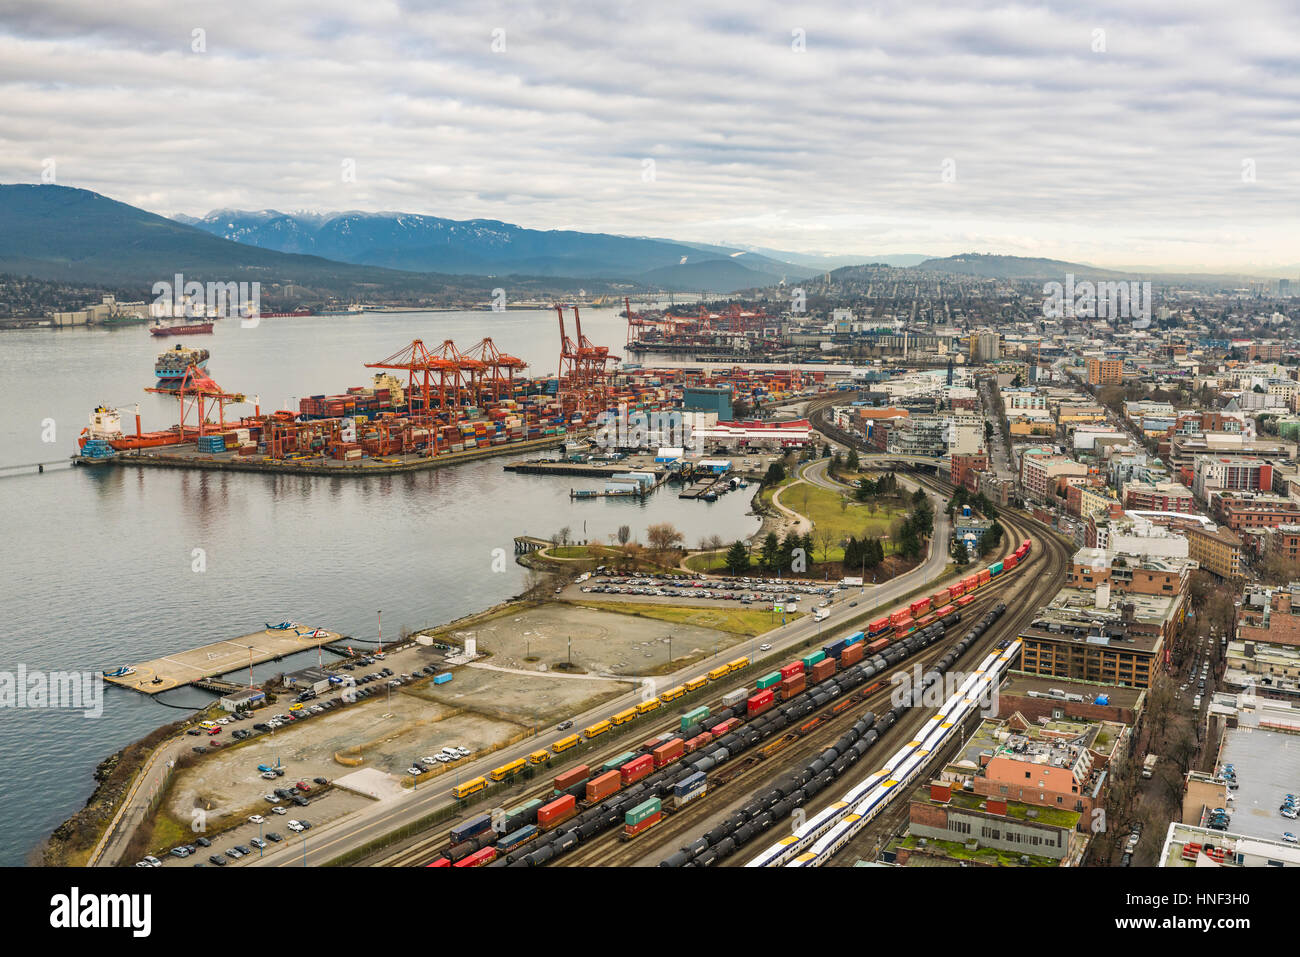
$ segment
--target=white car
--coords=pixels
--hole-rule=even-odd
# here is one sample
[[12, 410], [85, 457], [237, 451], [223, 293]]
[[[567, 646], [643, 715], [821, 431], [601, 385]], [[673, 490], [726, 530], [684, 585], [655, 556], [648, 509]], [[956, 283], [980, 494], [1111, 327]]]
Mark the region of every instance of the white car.
[[467, 757], [472, 754], [472, 750], [462, 747], [457, 747], [457, 751], [461, 757]]
[[772, 646], [769, 644], [763, 644], [759, 646], [759, 651], [766, 651], [770, 650]]
[[301, 823], [297, 819], [289, 820], [286, 825], [289, 830], [296, 832], [302, 832], [304, 829]]
[[261, 815], [255, 814], [249, 817], [249, 822], [255, 824], [262, 824], [265, 822], [265, 818]]
[[418, 776], [423, 773], [422, 769], [417, 768], [413, 766], [407, 768], [407, 773], [413, 776]]
[[264, 794], [264, 800], [273, 805], [277, 804], [281, 801], [280, 797], [272, 793]]
[[448, 763], [453, 759], [445, 754], [439, 754], [435, 759], [440, 763]]
[[422, 763], [427, 764], [432, 764], [438, 760], [438, 758], [434, 756], [426, 756], [421, 758]]
[[284, 815], [288, 813], [286, 808], [281, 806], [276, 806], [271, 809], [274, 814], [280, 815]]
[[1284, 832], [1282, 835], [1282, 841], [1289, 843], [1299, 843], [1296, 836], [1290, 832]]

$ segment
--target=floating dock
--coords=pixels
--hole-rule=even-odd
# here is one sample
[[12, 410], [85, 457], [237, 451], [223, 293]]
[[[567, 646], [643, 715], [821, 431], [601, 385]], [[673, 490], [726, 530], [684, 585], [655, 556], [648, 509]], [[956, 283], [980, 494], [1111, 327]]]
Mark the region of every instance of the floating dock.
[[216, 641], [191, 650], [175, 653], [133, 665], [134, 673], [119, 677], [104, 677], [106, 682], [147, 694], [155, 694], [183, 686], [202, 683], [221, 675], [331, 643], [344, 637], [339, 633], [307, 627], [286, 629], [267, 629], [237, 638]]

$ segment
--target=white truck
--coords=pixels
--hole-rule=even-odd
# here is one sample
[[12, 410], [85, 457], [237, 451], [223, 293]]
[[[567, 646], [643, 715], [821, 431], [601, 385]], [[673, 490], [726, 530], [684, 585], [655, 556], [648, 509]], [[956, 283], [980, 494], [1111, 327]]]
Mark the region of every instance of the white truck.
[[1150, 753], [1145, 756], [1141, 774], [1141, 778], [1149, 779], [1153, 776], [1153, 772], [1158, 761], [1158, 755], [1154, 753]]
[[814, 620], [818, 622], [825, 620], [829, 617], [829, 610], [825, 608], [819, 608], [814, 611]]

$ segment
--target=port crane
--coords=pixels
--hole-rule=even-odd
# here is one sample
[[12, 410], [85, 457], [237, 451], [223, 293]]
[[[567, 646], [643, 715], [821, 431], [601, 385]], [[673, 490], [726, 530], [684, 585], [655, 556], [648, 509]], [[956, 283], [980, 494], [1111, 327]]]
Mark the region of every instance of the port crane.
[[610, 363], [617, 364], [619, 357], [610, 355], [608, 347], [595, 345], [582, 332], [578, 306], [572, 306], [576, 340], [569, 338], [565, 326], [563, 304], [556, 304], [561, 340], [559, 375], [559, 393], [566, 413], [578, 413], [583, 419], [605, 410], [608, 406], [611, 374]]
[[[228, 427], [225, 416], [225, 409], [228, 404], [241, 404], [247, 401], [244, 394], [227, 392], [197, 366], [190, 364], [178, 385], [149, 387], [144, 390], [149, 393], [177, 396], [180, 404], [179, 433], [183, 438], [186, 434], [186, 419], [192, 413], [196, 416], [195, 434], [202, 437], [215, 425], [219, 426], [219, 431], [225, 431]], [[212, 423], [209, 419], [209, 414], [215, 404], [219, 423]]]

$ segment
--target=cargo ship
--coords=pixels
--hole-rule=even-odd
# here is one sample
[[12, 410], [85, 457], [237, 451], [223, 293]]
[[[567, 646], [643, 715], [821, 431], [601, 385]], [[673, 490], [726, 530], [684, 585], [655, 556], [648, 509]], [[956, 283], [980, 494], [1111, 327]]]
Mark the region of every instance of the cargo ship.
[[187, 369], [191, 365], [201, 369], [205, 368], [210, 357], [209, 350], [188, 348], [178, 343], [174, 348], [159, 354], [155, 364], [155, 374], [158, 380], [168, 382], [182, 380]]
[[90, 414], [90, 425], [81, 432], [78, 442], [79, 449], [85, 451], [88, 441], [100, 440], [116, 451], [123, 451], [179, 444], [185, 441], [187, 436], [192, 439], [197, 435], [197, 430], [185, 430], [186, 435], [182, 435], [181, 429], [176, 427], [160, 432], [141, 432], [138, 408], [136, 414], [136, 434], [129, 437], [122, 432], [120, 411], [100, 405]]
[[214, 325], [211, 321], [202, 323], [174, 324], [158, 324], [150, 328], [151, 334], [155, 336], [186, 335], [195, 334], [209, 334], [213, 332]]

